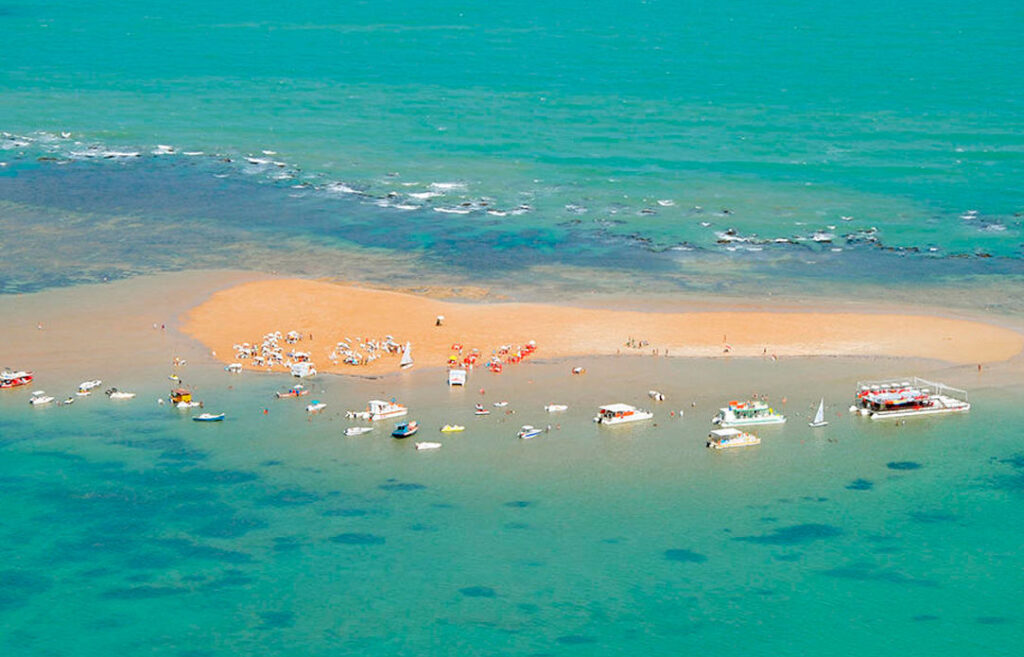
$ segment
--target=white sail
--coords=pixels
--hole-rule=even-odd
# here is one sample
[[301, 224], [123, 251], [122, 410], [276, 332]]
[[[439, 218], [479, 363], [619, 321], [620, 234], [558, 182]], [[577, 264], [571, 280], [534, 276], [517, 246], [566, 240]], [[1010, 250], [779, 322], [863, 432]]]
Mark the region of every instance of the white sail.
[[810, 423], [810, 426], [815, 427], [819, 427], [824, 426], [828, 424], [824, 419], [824, 403], [822, 398], [820, 402], [815, 416], [813, 422]]
[[411, 353], [411, 344], [407, 342], [404, 349], [402, 357], [400, 363], [400, 367], [403, 369], [408, 368], [412, 366], [414, 362]]

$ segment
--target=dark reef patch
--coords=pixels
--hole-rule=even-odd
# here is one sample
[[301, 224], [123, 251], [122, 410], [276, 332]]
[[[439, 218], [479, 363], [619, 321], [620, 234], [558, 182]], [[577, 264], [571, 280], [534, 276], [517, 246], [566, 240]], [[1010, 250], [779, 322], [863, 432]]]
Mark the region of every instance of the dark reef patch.
[[854, 480], [844, 488], [849, 490], [864, 491], [873, 489], [874, 485], [872, 481], [863, 478], [859, 478]]
[[766, 545], [799, 545], [818, 540], [833, 538], [843, 534], [841, 529], [831, 525], [815, 523], [809, 523], [778, 528], [769, 533], [755, 536], [742, 536], [734, 538], [733, 540]]
[[494, 598], [497, 594], [493, 588], [485, 586], [471, 586], [469, 587], [460, 588], [459, 591], [464, 597], [485, 598]]
[[379, 489], [389, 491], [410, 491], [423, 490], [427, 488], [427, 486], [419, 483], [395, 482], [389, 482], [378, 486]]
[[909, 461], [894, 461], [886, 464], [887, 468], [894, 470], [903, 471], [917, 470], [923, 467], [920, 463]]
[[882, 582], [893, 584], [926, 587], [937, 587], [938, 583], [933, 580], [914, 578], [895, 571], [878, 569], [871, 563], [858, 562], [852, 564], [823, 571], [826, 576], [850, 580]]
[[259, 615], [261, 622], [260, 629], [276, 629], [292, 627], [295, 622], [295, 613], [286, 611], [271, 611], [269, 612], [261, 612]]
[[335, 543], [345, 545], [381, 545], [387, 542], [384, 537], [373, 534], [352, 532], [353, 533], [343, 533], [332, 536], [329, 540]]
[[592, 637], [583, 635], [564, 635], [557, 638], [556, 642], [563, 645], [585, 645], [597, 643], [596, 639]]
[[664, 551], [664, 558], [669, 561], [685, 563], [702, 563], [708, 561], [705, 555], [686, 549], [676, 548], [674, 549], [668, 549]]

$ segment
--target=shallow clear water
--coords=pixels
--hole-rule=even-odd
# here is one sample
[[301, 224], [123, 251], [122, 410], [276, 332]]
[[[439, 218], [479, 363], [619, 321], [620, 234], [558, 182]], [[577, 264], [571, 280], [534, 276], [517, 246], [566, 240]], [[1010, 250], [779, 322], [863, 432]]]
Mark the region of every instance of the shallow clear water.
[[[847, 654], [851, 651], [1014, 654], [1023, 622], [1014, 603], [1022, 582], [1015, 555], [1020, 542], [1021, 451], [1018, 431], [991, 431], [994, 413], [1005, 427], [1019, 426], [1018, 389], [989, 389], [974, 381], [974, 410], [968, 416], [879, 424], [845, 414], [854, 377], [897, 365], [864, 361], [722, 362], [596, 359], [584, 377], [572, 377], [565, 363], [524, 365], [500, 377], [477, 372], [467, 390], [448, 390], [436, 371], [375, 380], [325, 380], [313, 392], [328, 404], [327, 414], [306, 420], [302, 401], [270, 399], [286, 378], [197, 371], [187, 374], [210, 410], [228, 411], [228, 422], [204, 426], [152, 401], [163, 390], [140, 384], [138, 399], [120, 405], [101, 396], [61, 408], [32, 409], [17, 392], [1, 397], [3, 540], [2, 642], [16, 654], [105, 654], [118, 649], [168, 655], [393, 653], [447, 651], [469, 654], [619, 654], [640, 649], [662, 655], [711, 648], [722, 654]], [[781, 428], [761, 428], [761, 447], [714, 454], [702, 446], [715, 404], [756, 390], [785, 405], [791, 421]], [[423, 426], [419, 439], [444, 442], [436, 453], [388, 437], [388, 422], [369, 435], [344, 439], [342, 411], [381, 395], [399, 397]], [[652, 384], [667, 394], [654, 423], [606, 429], [589, 421], [596, 404], [616, 400], [642, 402]], [[830, 427], [815, 431], [806, 426], [820, 388], [828, 400]], [[472, 417], [472, 403], [509, 399], [512, 414]], [[553, 425], [551, 431], [528, 443], [514, 437], [519, 424]], [[464, 434], [442, 437], [435, 429], [447, 421], [468, 425]], [[567, 414], [548, 416], [540, 407], [555, 401], [571, 405]]]

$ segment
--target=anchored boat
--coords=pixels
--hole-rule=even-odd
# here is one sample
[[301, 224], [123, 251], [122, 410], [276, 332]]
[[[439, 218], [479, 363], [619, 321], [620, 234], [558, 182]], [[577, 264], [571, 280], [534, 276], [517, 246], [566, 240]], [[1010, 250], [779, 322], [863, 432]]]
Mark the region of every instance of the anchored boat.
[[544, 431], [531, 425], [523, 425], [517, 435], [518, 438], [526, 440], [531, 439], [541, 434]]
[[345, 430], [345, 435], [350, 437], [364, 434], [373, 431], [373, 427], [350, 427]]
[[204, 413], [199, 415], [192, 418], [193, 421], [200, 422], [219, 422], [225, 420], [225, 413], [222, 412], [218, 414], [208, 413]]
[[730, 401], [727, 407], [720, 409], [719, 413], [712, 419], [712, 423], [719, 425], [724, 428], [742, 426], [769, 424], [779, 424], [787, 422], [785, 416], [777, 413], [765, 403], [760, 401], [750, 401], [746, 402]]
[[392, 436], [396, 438], [405, 438], [415, 434], [419, 429], [417, 421], [410, 421], [403, 423], [397, 424], [392, 432]]
[[23, 371], [13, 371], [5, 370], [0, 373], [0, 389], [16, 387], [26, 385], [32, 381], [34, 377], [33, 372]]
[[720, 429], [712, 430], [709, 435], [706, 446], [713, 449], [723, 449], [756, 445], [761, 443], [761, 439], [752, 434], [743, 432], [733, 428]]
[[640, 409], [630, 405], [621, 403], [604, 405], [600, 407], [594, 421], [601, 424], [611, 425], [651, 419], [654, 415], [651, 411]]
[[376, 421], [398, 417], [408, 414], [408, 408], [398, 403], [393, 400], [390, 402], [379, 400], [370, 400], [365, 411], [350, 411], [346, 413], [346, 417]]
[[859, 382], [853, 409], [876, 420], [881, 419], [964, 412], [969, 411], [971, 407], [966, 391], [950, 387], [940, 383], [914, 377], [910, 380], [892, 380], [869, 382]]
[[824, 403], [822, 398], [813, 421], [809, 423], [809, 426], [813, 428], [818, 428], [829, 425], [828, 423], [824, 418]]

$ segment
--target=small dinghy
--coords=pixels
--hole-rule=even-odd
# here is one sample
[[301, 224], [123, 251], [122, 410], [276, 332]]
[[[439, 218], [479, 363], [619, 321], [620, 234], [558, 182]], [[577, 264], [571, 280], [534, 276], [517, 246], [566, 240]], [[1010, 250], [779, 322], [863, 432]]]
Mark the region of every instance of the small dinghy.
[[828, 423], [824, 418], [824, 409], [823, 398], [822, 398], [813, 421], [809, 423], [809, 426], [813, 428], [818, 428], [823, 427], [828, 425]]
[[508, 406], [509, 401], [500, 401], [498, 402], [494, 402], [493, 406], [500, 408], [502, 408]]
[[317, 413], [321, 411], [326, 408], [327, 404], [318, 400], [314, 400], [306, 407], [306, 411], [312, 413]]
[[193, 421], [200, 422], [219, 422], [225, 420], [225, 413], [222, 412], [218, 414], [208, 413], [204, 413], [199, 415], [192, 418]]
[[418, 450], [428, 450], [439, 449], [443, 444], [436, 442], [417, 442], [414, 447]]
[[63, 401], [56, 401], [57, 405], [70, 405], [74, 403], [76, 398], [72, 397], [68, 397]]
[[572, 369], [572, 374], [576, 375], [580, 375], [585, 373], [585, 368], [581, 367], [576, 367]]
[[396, 438], [405, 438], [415, 434], [418, 430], [418, 423], [415, 421], [408, 422], [397, 424], [395, 428], [392, 432], [392, 436]]
[[456, 425], [446, 424], [439, 430], [444, 433], [460, 432], [465, 430], [465, 427], [461, 425]]
[[180, 401], [175, 404], [175, 408], [182, 409], [196, 408], [201, 406], [201, 402], [195, 401]]
[[490, 410], [484, 408], [482, 404], [476, 404], [474, 413], [479, 416], [486, 415], [490, 415]]
[[364, 434], [373, 431], [373, 427], [349, 427], [344, 432], [346, 436], [356, 436]]
[[544, 410], [550, 413], [559, 412], [563, 412], [567, 410], [569, 406], [562, 404], [549, 404], [544, 407]]
[[517, 435], [518, 438], [525, 440], [531, 439], [541, 434], [544, 430], [528, 425], [523, 425]]

